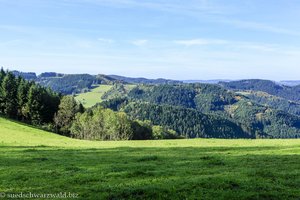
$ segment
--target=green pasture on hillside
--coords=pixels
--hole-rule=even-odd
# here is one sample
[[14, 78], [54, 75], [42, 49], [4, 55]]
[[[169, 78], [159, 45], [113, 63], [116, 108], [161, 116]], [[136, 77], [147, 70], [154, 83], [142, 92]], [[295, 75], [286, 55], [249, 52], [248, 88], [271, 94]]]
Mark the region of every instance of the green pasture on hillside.
[[214, 139], [175, 140], [145, 141], [84, 141], [68, 138], [40, 130], [15, 122], [0, 118], [0, 195], [6, 195], [22, 193], [53, 194], [63, 192], [78, 194], [78, 199], [189, 199], [294, 199], [300, 199], [300, 140], [295, 139], [279, 140], [236, 140]]

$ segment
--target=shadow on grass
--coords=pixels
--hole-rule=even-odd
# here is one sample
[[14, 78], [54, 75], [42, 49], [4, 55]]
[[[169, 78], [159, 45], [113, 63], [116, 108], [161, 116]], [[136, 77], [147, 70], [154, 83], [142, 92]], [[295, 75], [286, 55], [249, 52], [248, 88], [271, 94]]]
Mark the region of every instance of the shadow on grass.
[[[103, 149], [63, 149], [52, 147], [2, 147], [0, 151], [0, 177], [1, 181], [0, 187], [3, 192], [60, 192], [64, 191], [77, 192], [82, 199], [297, 199], [300, 195], [298, 188], [300, 181], [300, 154], [292, 153], [293, 149], [285, 147], [187, 147], [165, 148], [133, 148], [127, 147]], [[283, 149], [286, 154], [281, 154]]]

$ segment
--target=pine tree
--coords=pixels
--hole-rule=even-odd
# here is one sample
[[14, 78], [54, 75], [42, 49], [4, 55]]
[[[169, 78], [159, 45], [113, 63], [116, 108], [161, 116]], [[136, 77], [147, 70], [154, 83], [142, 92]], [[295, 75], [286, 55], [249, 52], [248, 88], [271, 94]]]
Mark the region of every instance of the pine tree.
[[58, 110], [58, 109], [60, 102], [60, 96], [56, 93], [52, 91], [49, 89], [42, 88], [41, 90], [43, 102], [43, 108], [42, 117], [44, 122], [46, 123], [53, 122], [53, 119], [55, 114]]
[[40, 86], [38, 86], [34, 84], [34, 85], [31, 86], [28, 93], [28, 100], [26, 105], [26, 109], [28, 113], [32, 124], [39, 125], [41, 124], [43, 120], [42, 118], [43, 104], [42, 100], [43, 100], [41, 91]]
[[0, 73], [0, 84], [1, 84], [3, 80], [6, 75], [6, 73], [3, 68], [1, 68]]
[[4, 72], [3, 68], [1, 68], [0, 73], [0, 114], [4, 114], [4, 96], [3, 92], [2, 85], [3, 80], [6, 75], [5, 70]]
[[23, 122], [27, 117], [28, 119], [28, 111], [26, 110], [26, 106], [28, 99], [28, 93], [30, 86], [30, 84], [26, 81], [23, 79], [22, 78], [19, 82], [17, 97], [18, 101], [18, 116]]
[[12, 118], [16, 118], [17, 116], [17, 109], [18, 105], [17, 100], [17, 87], [18, 89], [17, 82], [15, 76], [11, 73], [9, 72], [4, 78], [1, 85], [2, 94], [1, 95], [2, 106], [1, 106], [5, 115]]

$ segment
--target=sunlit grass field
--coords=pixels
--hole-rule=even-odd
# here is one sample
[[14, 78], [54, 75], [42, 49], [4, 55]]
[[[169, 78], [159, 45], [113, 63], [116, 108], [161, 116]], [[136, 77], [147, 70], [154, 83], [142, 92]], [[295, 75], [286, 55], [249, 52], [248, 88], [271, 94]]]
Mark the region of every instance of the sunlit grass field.
[[[85, 93], [81, 93], [76, 96], [75, 99], [80, 102], [85, 106], [83, 107], [89, 108], [93, 106], [98, 103], [99, 103], [103, 101], [101, 98], [101, 97], [114, 86], [110, 85], [99, 85], [90, 91]], [[124, 86], [127, 91], [129, 91], [135, 87], [137, 85], [132, 85], [126, 84]]]
[[77, 100], [82, 103], [86, 108], [91, 107], [96, 104], [102, 101], [101, 96], [110, 89], [112, 88], [112, 85], [101, 85], [91, 90], [90, 92], [82, 93], [75, 97], [76, 99]]
[[300, 140], [295, 139], [279, 140], [233, 140], [211, 139], [147, 141], [82, 141], [64, 137], [0, 118], [0, 193], [18, 193], [22, 192], [43, 193], [53, 193], [66, 192], [77, 193], [80, 199], [300, 199]]

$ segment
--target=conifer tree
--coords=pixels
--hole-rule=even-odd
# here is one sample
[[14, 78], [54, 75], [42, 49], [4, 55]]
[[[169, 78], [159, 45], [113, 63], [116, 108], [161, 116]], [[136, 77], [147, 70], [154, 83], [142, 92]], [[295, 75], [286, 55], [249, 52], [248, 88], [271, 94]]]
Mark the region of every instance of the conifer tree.
[[16, 118], [17, 114], [17, 87], [18, 89], [17, 82], [15, 76], [11, 73], [9, 72], [3, 79], [1, 86], [1, 91], [2, 106], [1, 106], [3, 110], [5, 115], [12, 118]]
[[42, 117], [41, 114], [43, 110], [43, 104], [42, 100], [43, 100], [41, 91], [40, 90], [40, 86], [33, 84], [30, 88], [28, 94], [28, 100], [26, 105], [26, 109], [29, 115], [31, 122], [32, 123], [36, 125], [40, 125], [42, 121]]
[[18, 116], [23, 122], [28, 116], [28, 112], [26, 108], [26, 105], [28, 101], [28, 93], [30, 86], [30, 84], [26, 81], [23, 79], [22, 78], [19, 82], [17, 97], [18, 101]]

